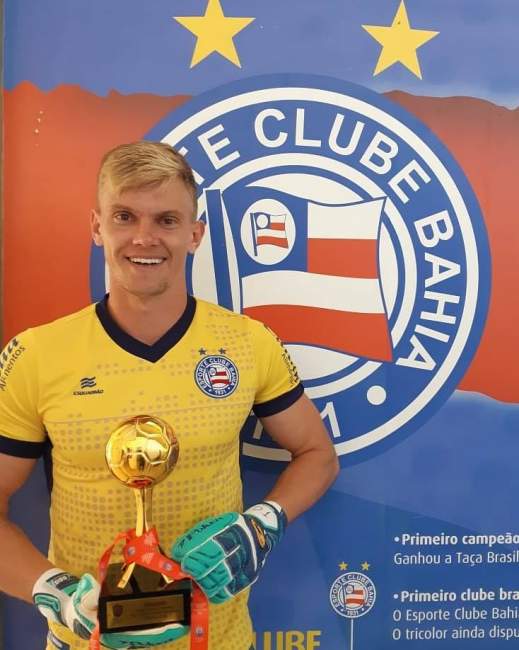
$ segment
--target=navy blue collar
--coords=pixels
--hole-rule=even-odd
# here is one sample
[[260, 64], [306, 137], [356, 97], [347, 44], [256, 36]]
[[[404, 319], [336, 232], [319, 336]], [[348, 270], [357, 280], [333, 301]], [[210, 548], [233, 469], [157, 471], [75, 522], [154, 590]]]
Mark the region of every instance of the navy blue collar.
[[148, 345], [134, 338], [122, 329], [113, 319], [108, 310], [108, 294], [94, 306], [98, 318], [109, 337], [120, 347], [131, 354], [151, 362], [155, 362], [161, 359], [186, 333], [194, 317], [196, 309], [196, 301], [193, 296], [188, 295], [186, 308], [177, 322], [154, 344]]

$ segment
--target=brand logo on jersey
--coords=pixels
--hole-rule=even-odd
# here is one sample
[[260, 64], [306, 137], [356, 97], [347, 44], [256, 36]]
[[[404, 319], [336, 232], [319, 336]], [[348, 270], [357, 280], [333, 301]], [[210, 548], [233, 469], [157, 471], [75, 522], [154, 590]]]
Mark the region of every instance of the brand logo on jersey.
[[197, 385], [206, 395], [216, 398], [222, 398], [231, 395], [237, 387], [239, 378], [237, 369], [234, 363], [228, 357], [221, 355], [207, 356], [200, 360], [195, 369], [195, 381]]
[[[486, 233], [477, 201], [460, 168], [436, 137], [413, 116], [378, 94], [342, 81], [307, 75], [275, 75], [244, 80], [203, 94], [174, 111], [147, 135], [150, 139], [167, 141], [186, 154], [199, 182], [199, 218], [206, 222], [206, 234], [187, 274], [194, 295], [262, 320], [280, 336], [300, 372], [308, 396], [314, 400], [331, 435], [342, 463], [354, 462], [411, 432], [430, 418], [455, 389], [479, 343], [488, 305], [490, 268]], [[287, 458], [251, 419], [244, 431], [243, 453], [247, 459], [280, 460]], [[102, 266], [97, 277], [105, 277]]]
[[23, 353], [27, 349], [14, 337], [7, 345], [0, 356], [0, 390], [5, 390], [7, 379], [13, 368], [16, 361]]
[[329, 596], [331, 605], [338, 615], [351, 619], [358, 618], [368, 613], [374, 605], [376, 598], [376, 591], [374, 583], [369, 577], [362, 573], [356, 572], [348, 572], [337, 577], [331, 587]]
[[79, 380], [80, 390], [73, 391], [73, 395], [80, 396], [98, 394], [104, 393], [104, 390], [100, 388], [97, 388], [96, 377], [92, 376], [93, 377], [84, 377]]

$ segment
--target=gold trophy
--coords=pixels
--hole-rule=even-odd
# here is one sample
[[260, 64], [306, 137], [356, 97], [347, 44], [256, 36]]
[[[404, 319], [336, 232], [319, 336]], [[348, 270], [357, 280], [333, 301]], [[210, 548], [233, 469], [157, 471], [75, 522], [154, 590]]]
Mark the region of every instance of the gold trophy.
[[156, 531], [151, 524], [152, 509], [151, 502], [153, 486], [166, 478], [176, 465], [179, 454], [179, 444], [171, 426], [163, 420], [153, 416], [139, 415], [124, 422], [113, 431], [106, 446], [106, 461], [113, 475], [126, 486], [134, 490], [137, 510], [136, 529], [120, 534], [117, 539], [125, 539], [124, 563], [108, 564], [113, 546], [106, 550], [100, 562], [100, 573], [103, 580], [98, 612], [100, 632], [120, 632], [134, 630], [141, 630], [171, 623], [190, 624], [190, 604], [192, 584], [180, 570], [177, 564], [163, 554], [160, 548]]

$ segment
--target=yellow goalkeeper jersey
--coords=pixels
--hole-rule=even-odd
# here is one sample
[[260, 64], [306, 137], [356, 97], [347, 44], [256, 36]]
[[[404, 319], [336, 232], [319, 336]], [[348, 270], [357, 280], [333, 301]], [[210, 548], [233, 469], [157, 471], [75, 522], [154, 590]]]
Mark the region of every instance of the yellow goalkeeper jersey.
[[[87, 571], [95, 575], [99, 557], [118, 532], [135, 527], [135, 503], [132, 491], [118, 482], [106, 468], [104, 452], [111, 431], [125, 419], [139, 414], [156, 415], [168, 421], [174, 428], [180, 447], [179, 461], [171, 475], [153, 490], [153, 519], [163, 547], [168, 550], [175, 539], [201, 519], [227, 511], [242, 510], [242, 488], [239, 469], [239, 433], [252, 408], [257, 416], [271, 415], [290, 407], [304, 392], [295, 368], [277, 337], [262, 323], [189, 296], [186, 308], [178, 322], [156, 343], [148, 347], [122, 331], [110, 316], [105, 300], [54, 322], [27, 330], [9, 342], [0, 358], [0, 452], [20, 457], [37, 458], [50, 443], [52, 460], [51, 531], [49, 558], [56, 566], [78, 576]], [[210, 650], [249, 650], [253, 639], [246, 592], [225, 604], [210, 606]], [[52, 624], [48, 649], [85, 650], [89, 646], [63, 627]], [[161, 647], [170, 650], [189, 650], [189, 637]]]

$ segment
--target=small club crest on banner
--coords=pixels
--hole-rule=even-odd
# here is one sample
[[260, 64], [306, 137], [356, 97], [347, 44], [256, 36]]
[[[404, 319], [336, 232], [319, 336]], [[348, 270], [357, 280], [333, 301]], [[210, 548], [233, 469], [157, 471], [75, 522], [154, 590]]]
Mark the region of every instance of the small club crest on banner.
[[[335, 612], [339, 615], [350, 620], [349, 643], [349, 650], [354, 650], [354, 621], [369, 613], [375, 604], [376, 598], [376, 590], [375, 585], [371, 578], [364, 573], [359, 571], [349, 571], [339, 575], [334, 581], [331, 586], [329, 595], [330, 603]], [[363, 570], [368, 570], [370, 566], [368, 562], [364, 562], [361, 566]], [[338, 566], [341, 570], [346, 569], [348, 565], [343, 562]]]

